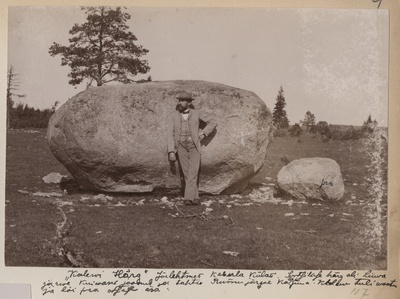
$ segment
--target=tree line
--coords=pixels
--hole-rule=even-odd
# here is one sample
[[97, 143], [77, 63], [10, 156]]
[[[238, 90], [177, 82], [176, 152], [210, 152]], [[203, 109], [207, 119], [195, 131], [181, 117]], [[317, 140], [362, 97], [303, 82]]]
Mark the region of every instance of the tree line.
[[27, 104], [20, 103], [15, 103], [14, 98], [25, 98], [26, 95], [18, 93], [19, 82], [18, 79], [18, 75], [12, 65], [7, 72], [7, 93], [6, 97], [7, 107], [7, 128], [43, 128], [47, 127], [48, 122], [51, 116], [55, 111], [58, 104], [57, 100], [52, 107], [42, 110], [31, 107]]
[[376, 120], [372, 120], [371, 115], [368, 116], [367, 120], [363, 123], [361, 127], [357, 128], [350, 126], [347, 127], [338, 125], [339, 126], [330, 125], [325, 121], [320, 121], [316, 124], [316, 117], [311, 111], [307, 111], [303, 119], [291, 126], [289, 126], [289, 121], [285, 107], [286, 107], [286, 102], [282, 85], [278, 92], [274, 109], [272, 114], [275, 131], [274, 136], [279, 137], [283, 137], [289, 134], [290, 135], [296, 137], [300, 136], [303, 132], [315, 135], [315, 134], [319, 134], [325, 143], [331, 139], [338, 140], [344, 140], [357, 139], [365, 137], [372, 133], [378, 125]]
[[58, 103], [57, 101], [51, 108], [47, 108], [42, 110], [31, 107], [27, 104], [18, 103], [15, 107], [12, 107], [9, 111], [9, 119], [8, 128], [46, 128], [51, 117], [54, 113]]

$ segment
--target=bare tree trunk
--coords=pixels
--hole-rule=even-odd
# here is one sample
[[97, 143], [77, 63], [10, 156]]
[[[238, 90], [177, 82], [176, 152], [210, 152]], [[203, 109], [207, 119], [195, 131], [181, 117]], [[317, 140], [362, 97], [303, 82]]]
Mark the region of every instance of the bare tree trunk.
[[7, 111], [7, 129], [11, 128], [10, 127], [10, 112], [12, 101], [12, 93], [11, 93], [13, 77], [14, 77], [13, 71], [13, 67], [11, 66], [8, 72], [7, 81], [7, 95], [6, 99]]
[[17, 81], [16, 80], [17, 75], [19, 75], [14, 72], [14, 69], [11, 65], [7, 73], [7, 95], [6, 99], [7, 111], [7, 128], [8, 130], [11, 126], [11, 112], [14, 103], [12, 98], [15, 96], [22, 98], [26, 96], [26, 95], [17, 94], [12, 91], [17, 90], [17, 89], [19, 85]]

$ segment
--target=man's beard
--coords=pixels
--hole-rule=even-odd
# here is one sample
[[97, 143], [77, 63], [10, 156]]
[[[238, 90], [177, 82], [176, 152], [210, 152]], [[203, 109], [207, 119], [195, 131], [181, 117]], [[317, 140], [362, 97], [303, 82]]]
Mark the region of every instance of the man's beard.
[[184, 108], [179, 104], [178, 103], [176, 109], [181, 113], [190, 108], [194, 108], [192, 104], [190, 102], [186, 108]]

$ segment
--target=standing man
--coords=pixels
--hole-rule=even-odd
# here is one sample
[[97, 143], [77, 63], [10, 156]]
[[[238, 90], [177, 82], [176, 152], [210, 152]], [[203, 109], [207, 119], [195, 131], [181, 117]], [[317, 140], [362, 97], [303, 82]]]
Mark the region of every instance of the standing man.
[[[216, 127], [216, 123], [201, 112], [195, 109], [192, 104], [193, 99], [190, 93], [182, 92], [176, 97], [179, 101], [176, 109], [169, 118], [167, 135], [168, 157], [170, 161], [176, 161], [176, 154], [177, 152], [179, 162], [184, 178], [185, 185], [184, 192], [184, 205], [196, 205], [200, 203], [198, 191], [198, 178], [200, 166], [201, 145], [200, 141], [211, 133]], [[203, 130], [200, 129], [200, 122], [204, 122], [205, 126]]]

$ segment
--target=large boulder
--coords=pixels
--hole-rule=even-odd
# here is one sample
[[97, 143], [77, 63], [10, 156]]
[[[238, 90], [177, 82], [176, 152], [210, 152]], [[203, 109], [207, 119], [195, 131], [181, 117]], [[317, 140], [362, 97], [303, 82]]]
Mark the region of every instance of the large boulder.
[[303, 158], [305, 159], [294, 160], [282, 168], [278, 174], [277, 180], [279, 189], [287, 193], [300, 200], [311, 199], [315, 199], [325, 201], [332, 201], [342, 199], [344, 192], [344, 185], [340, 168], [336, 161], [326, 158]]
[[56, 158], [65, 166], [80, 185], [87, 189], [110, 192], [150, 192], [160, 188], [179, 189], [180, 183], [178, 163], [169, 163], [167, 156], [166, 134], [168, 116], [174, 111], [177, 104], [176, 95], [184, 90], [192, 94], [195, 99], [193, 103], [195, 107], [211, 115], [217, 123], [217, 129], [202, 141], [202, 149], [200, 181], [200, 191], [213, 194], [238, 192], [247, 186], [248, 181], [261, 169], [266, 157], [267, 147], [271, 139], [272, 120], [271, 113], [262, 100], [252, 92], [216, 83], [201, 81], [164, 81], [90, 88], [67, 101], [50, 119], [47, 135], [48, 143]]

